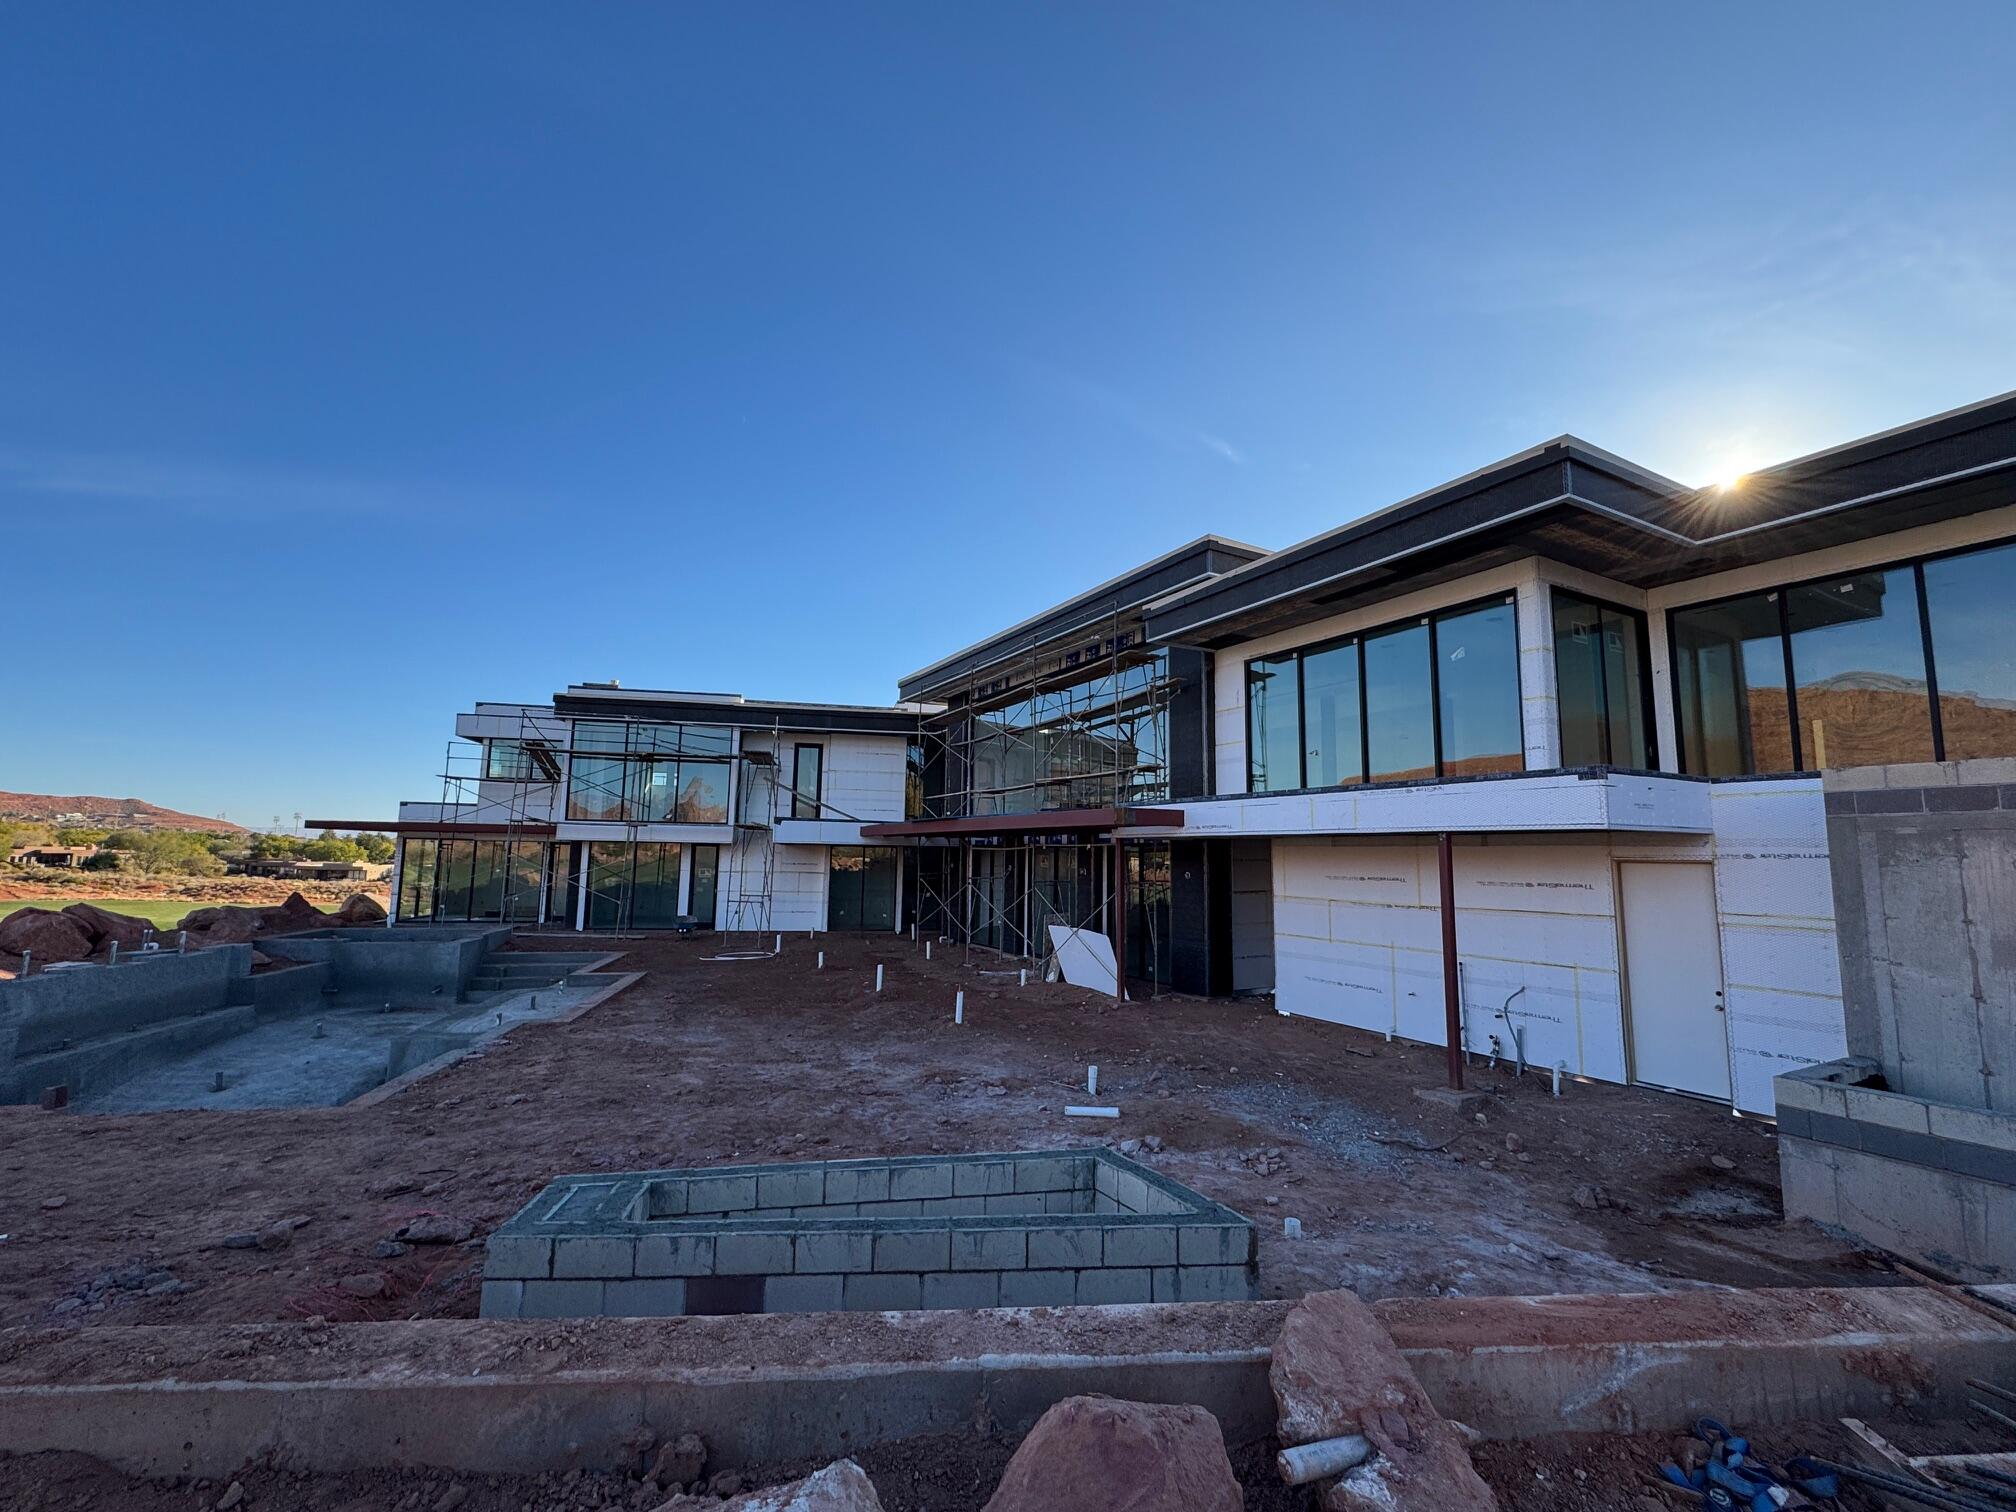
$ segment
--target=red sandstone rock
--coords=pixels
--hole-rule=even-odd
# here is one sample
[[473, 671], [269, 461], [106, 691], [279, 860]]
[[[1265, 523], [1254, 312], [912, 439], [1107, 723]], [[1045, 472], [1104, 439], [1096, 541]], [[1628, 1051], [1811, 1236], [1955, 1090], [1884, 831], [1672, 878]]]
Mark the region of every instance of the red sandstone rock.
[[86, 927], [77, 920], [57, 911], [27, 908], [18, 910], [0, 922], [0, 950], [13, 955], [31, 954], [36, 968], [56, 962], [85, 960], [91, 955], [92, 939]]
[[1217, 1419], [1201, 1407], [1134, 1403], [1098, 1396], [1069, 1397], [1046, 1412], [1017, 1449], [984, 1512], [1241, 1512], [1245, 1498], [1230, 1466]]
[[1438, 1413], [1390, 1336], [1354, 1293], [1337, 1291], [1308, 1294], [1291, 1309], [1271, 1354], [1270, 1379], [1277, 1403], [1280, 1442], [1293, 1446], [1360, 1432], [1373, 1442], [1375, 1455], [1334, 1485], [1324, 1503], [1326, 1512], [1491, 1512], [1497, 1499], [1473, 1470], [1461, 1433]]
[[63, 908], [62, 913], [77, 922], [91, 937], [94, 948], [102, 948], [110, 941], [116, 941], [123, 952], [139, 948], [148, 930], [153, 927], [148, 920], [118, 913], [85, 903], [76, 903]]
[[387, 910], [367, 895], [359, 893], [351, 896], [343, 902], [336, 916], [346, 925], [381, 923], [387, 918]]

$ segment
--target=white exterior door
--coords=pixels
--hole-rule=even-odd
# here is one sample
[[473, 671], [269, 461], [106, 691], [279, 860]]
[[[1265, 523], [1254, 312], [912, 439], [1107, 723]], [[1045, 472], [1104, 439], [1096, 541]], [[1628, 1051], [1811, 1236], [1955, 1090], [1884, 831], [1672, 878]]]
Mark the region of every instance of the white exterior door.
[[1731, 1096], [1731, 1071], [1712, 865], [1701, 863], [1620, 862], [1618, 867], [1634, 1081], [1726, 1100]]

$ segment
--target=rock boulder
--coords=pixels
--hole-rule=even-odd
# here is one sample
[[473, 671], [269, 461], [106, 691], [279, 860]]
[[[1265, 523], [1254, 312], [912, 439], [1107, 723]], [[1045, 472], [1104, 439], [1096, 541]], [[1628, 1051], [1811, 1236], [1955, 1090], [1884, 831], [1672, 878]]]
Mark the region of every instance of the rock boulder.
[[1240, 1512], [1246, 1501], [1230, 1465], [1217, 1419], [1203, 1407], [1134, 1403], [1096, 1395], [1065, 1399], [1045, 1413], [1016, 1450], [984, 1512]]
[[383, 922], [387, 917], [387, 910], [369, 896], [360, 893], [351, 895], [340, 907], [337, 916], [344, 925], [363, 925]]
[[1308, 1294], [1291, 1309], [1271, 1353], [1270, 1380], [1277, 1403], [1279, 1438], [1290, 1447], [1349, 1434], [1363, 1434], [1374, 1446], [1374, 1456], [1337, 1482], [1323, 1504], [1326, 1512], [1494, 1512], [1497, 1499], [1474, 1471], [1461, 1433], [1438, 1413], [1389, 1334], [1355, 1293], [1337, 1291]]
[[58, 962], [87, 960], [94, 941], [83, 924], [61, 912], [34, 908], [23, 908], [0, 920], [0, 950], [13, 955], [31, 954], [37, 967]]
[[91, 937], [94, 948], [101, 948], [115, 940], [123, 951], [137, 950], [153, 925], [146, 919], [118, 913], [85, 903], [71, 904], [62, 910], [63, 914], [79, 923]]

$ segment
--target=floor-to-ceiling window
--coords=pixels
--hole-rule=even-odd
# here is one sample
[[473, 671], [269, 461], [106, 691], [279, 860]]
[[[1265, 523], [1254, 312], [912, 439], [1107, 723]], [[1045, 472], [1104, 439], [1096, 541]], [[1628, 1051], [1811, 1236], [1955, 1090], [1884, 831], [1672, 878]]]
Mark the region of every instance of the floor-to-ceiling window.
[[1801, 766], [1811, 769], [1933, 760], [1934, 746], [1923, 633], [1913, 568], [1853, 574], [1787, 590], [1785, 602], [1799, 724]]
[[691, 896], [688, 912], [702, 928], [713, 928], [717, 909], [720, 848], [716, 845], [697, 845], [692, 848], [693, 854]]
[[398, 916], [401, 921], [421, 921], [433, 918], [434, 908], [436, 863], [439, 846], [438, 840], [430, 838], [405, 838], [401, 843], [400, 886]]
[[834, 847], [829, 851], [829, 887], [828, 928], [835, 930], [894, 930], [896, 920], [899, 868], [899, 854], [893, 847]]
[[1682, 768], [1691, 775], [1722, 776], [1795, 769], [1779, 592], [1751, 594], [1716, 604], [1674, 611], [1670, 619]]
[[1655, 767], [1650, 718], [1650, 663], [1644, 616], [1557, 588], [1553, 590], [1554, 650], [1562, 766], [1607, 766], [1649, 771]]
[[1515, 607], [1509, 600], [1436, 617], [1433, 626], [1440, 772], [1445, 778], [1520, 771], [1524, 767]]
[[1291, 790], [1304, 786], [1300, 760], [1300, 659], [1293, 656], [1282, 658], [1263, 658], [1247, 662], [1245, 676], [1250, 788], [1256, 792]]
[[1509, 600], [1442, 611], [1421, 620], [1250, 661], [1246, 666], [1249, 790], [1261, 792], [1518, 771], [1524, 767], [1515, 612]]
[[1300, 780], [1290, 786], [1329, 787], [1359, 783], [1364, 778], [1362, 703], [1358, 644], [1354, 641], [1306, 652], [1300, 658], [1302, 693], [1301, 705], [1304, 766]]
[[2016, 755], [2016, 649], [2007, 630], [2006, 585], [2016, 564], [2016, 544], [2006, 543], [1834, 576], [1670, 612], [1681, 768], [1692, 775], [1722, 776]]
[[1127, 882], [1126, 973], [1130, 979], [1149, 982], [1158, 987], [1171, 981], [1173, 960], [1171, 847], [1166, 841], [1124, 845]]

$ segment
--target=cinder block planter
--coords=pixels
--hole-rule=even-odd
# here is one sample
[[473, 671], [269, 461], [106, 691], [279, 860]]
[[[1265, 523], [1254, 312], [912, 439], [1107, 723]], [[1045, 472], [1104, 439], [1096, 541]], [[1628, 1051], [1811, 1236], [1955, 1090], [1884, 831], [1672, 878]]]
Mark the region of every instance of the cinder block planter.
[[483, 1317], [617, 1316], [1070, 1305], [1250, 1299], [1257, 1295], [1257, 1240], [1247, 1219], [1152, 1170], [1107, 1151], [1071, 1150], [806, 1163], [559, 1177], [489, 1238], [482, 1302]]

